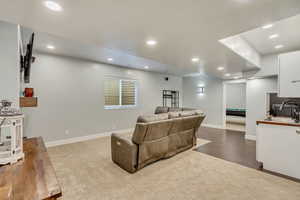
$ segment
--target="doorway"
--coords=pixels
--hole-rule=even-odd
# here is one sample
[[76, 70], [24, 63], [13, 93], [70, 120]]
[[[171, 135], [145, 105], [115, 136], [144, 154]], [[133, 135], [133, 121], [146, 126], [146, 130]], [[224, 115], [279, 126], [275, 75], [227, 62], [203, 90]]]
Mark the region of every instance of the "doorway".
[[232, 130], [236, 131], [245, 132], [246, 126], [246, 80], [238, 80], [234, 81], [224, 82], [225, 92], [225, 109], [224, 113], [225, 117], [225, 128], [228, 130]]

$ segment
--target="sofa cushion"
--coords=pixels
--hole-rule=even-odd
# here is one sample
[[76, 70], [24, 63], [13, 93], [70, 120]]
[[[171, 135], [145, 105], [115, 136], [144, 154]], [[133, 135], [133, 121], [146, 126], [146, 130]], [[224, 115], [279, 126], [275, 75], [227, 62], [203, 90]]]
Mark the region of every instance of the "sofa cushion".
[[169, 112], [169, 107], [165, 107], [159, 106], [155, 109], [155, 114], [158, 114], [165, 113]]
[[182, 108], [182, 111], [189, 111], [196, 110], [194, 108]]
[[204, 115], [204, 112], [201, 110], [194, 110], [196, 115]]
[[170, 106], [169, 111], [170, 112], [178, 112], [182, 111], [182, 108], [171, 108]]
[[183, 124], [182, 126], [183, 120], [184, 119], [180, 117], [178, 118], [172, 119], [173, 123], [171, 128], [169, 132], [169, 135], [173, 134], [177, 134], [177, 133], [182, 131], [183, 129]]
[[148, 128], [148, 124], [146, 123], [137, 123], [135, 128], [134, 133], [132, 137], [132, 141], [136, 144], [140, 144], [144, 142], [144, 137], [145, 139], [146, 132]]
[[181, 112], [180, 113], [180, 117], [186, 117], [190, 116], [195, 115], [195, 111], [183, 111]]
[[173, 124], [173, 120], [162, 120], [164, 121], [159, 121], [148, 123], [148, 128], [145, 134], [144, 141], [145, 142], [162, 139], [163, 138], [167, 137], [171, 128]]
[[143, 115], [138, 117], [137, 122], [140, 123], [146, 123], [158, 121], [165, 120], [167, 120], [169, 115], [167, 114], [169, 113], [161, 113], [163, 114], [147, 115]]
[[169, 119], [179, 118], [180, 116], [180, 112], [169, 112]]

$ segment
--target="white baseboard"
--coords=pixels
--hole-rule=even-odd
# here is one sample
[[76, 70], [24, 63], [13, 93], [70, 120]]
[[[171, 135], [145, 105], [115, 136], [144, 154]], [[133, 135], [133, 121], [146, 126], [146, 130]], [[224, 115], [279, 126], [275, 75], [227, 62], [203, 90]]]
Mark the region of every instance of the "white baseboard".
[[256, 141], [256, 136], [254, 135], [246, 134], [245, 137], [245, 139], [250, 140]]
[[220, 125], [208, 124], [203, 124], [200, 126], [205, 127], [211, 128], [222, 129], [226, 129], [224, 127]]
[[90, 135], [77, 137], [65, 139], [55, 141], [47, 142], [45, 143], [46, 147], [52, 147], [61, 145], [75, 143], [90, 140], [98, 138], [110, 136], [113, 133], [127, 133], [132, 131], [135, 129], [122, 129], [124, 130], [119, 130], [108, 132], [101, 133]]

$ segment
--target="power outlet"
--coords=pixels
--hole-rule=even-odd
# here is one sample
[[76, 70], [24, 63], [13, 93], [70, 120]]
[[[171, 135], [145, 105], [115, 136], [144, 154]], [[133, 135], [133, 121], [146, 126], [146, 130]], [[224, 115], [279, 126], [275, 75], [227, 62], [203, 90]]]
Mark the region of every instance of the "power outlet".
[[69, 135], [69, 130], [67, 130], [69, 129], [65, 130], [65, 134], [68, 135]]

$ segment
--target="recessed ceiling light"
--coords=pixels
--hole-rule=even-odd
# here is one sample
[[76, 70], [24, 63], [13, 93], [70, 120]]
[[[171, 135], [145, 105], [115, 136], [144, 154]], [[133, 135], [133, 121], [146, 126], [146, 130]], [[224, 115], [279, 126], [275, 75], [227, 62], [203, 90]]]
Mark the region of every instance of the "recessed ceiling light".
[[265, 25], [261, 28], [265, 29], [269, 29], [273, 27], [273, 24], [268, 24], [266, 25]]
[[242, 79], [244, 77], [242, 76], [236, 76], [232, 78], [236, 79], [234, 80], [238, 79]]
[[225, 68], [221, 66], [217, 68], [219, 71], [225, 70], [223, 69]]
[[56, 48], [52, 45], [47, 45], [47, 47], [46, 45], [47, 49], [54, 50]]
[[195, 63], [198, 62], [199, 62], [200, 59], [197, 57], [195, 57], [190, 60]]
[[256, 76], [248, 78], [248, 80], [254, 80], [264, 78], [259, 76]]
[[114, 61], [113, 60], [113, 58], [108, 58], [107, 60], [110, 62]]
[[149, 69], [149, 66], [144, 66], [145, 69]]
[[226, 73], [225, 76], [228, 77], [232, 75], [230, 73]]
[[54, 1], [45, 1], [44, 4], [46, 7], [53, 11], [59, 12], [63, 10], [61, 5]]
[[280, 49], [284, 47], [283, 45], [279, 45], [275, 46], [275, 49]]
[[150, 40], [146, 41], [146, 44], [150, 46], [153, 46], [157, 44], [157, 41], [153, 40]]
[[279, 37], [279, 35], [277, 34], [272, 34], [274, 35], [270, 35], [269, 38], [270, 39], [274, 39]]

